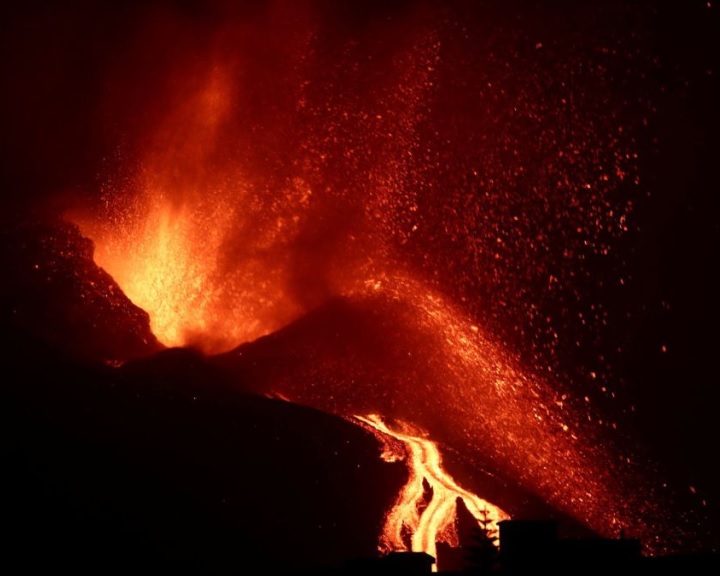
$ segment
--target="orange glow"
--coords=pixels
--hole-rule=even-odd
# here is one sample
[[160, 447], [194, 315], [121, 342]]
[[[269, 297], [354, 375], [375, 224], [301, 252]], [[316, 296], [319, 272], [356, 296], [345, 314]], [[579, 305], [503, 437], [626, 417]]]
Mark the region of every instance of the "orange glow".
[[[455, 305], [422, 282], [400, 273], [377, 274], [348, 296], [359, 315], [381, 318], [367, 345], [374, 351], [366, 353], [364, 339], [345, 357], [311, 352], [323, 348], [327, 334], [306, 344], [292, 341], [292, 346], [302, 346], [290, 354], [287, 361], [294, 366], [292, 377], [279, 379], [272, 390], [295, 402], [347, 417], [355, 414], [378, 413], [427, 431], [434, 440], [468, 456], [471, 464], [510, 479], [541, 497], [546, 502], [609, 538], [616, 534], [620, 526], [644, 538], [648, 550], [657, 545], [649, 537], [662, 512], [652, 498], [645, 498], [647, 481], [634, 475], [618, 448], [604, 439], [601, 431], [583, 412], [588, 403], [557, 390], [552, 382], [522, 369], [518, 358]], [[411, 478], [396, 506], [388, 515], [382, 546], [390, 549], [405, 548], [432, 550], [433, 538], [448, 539], [448, 518], [452, 518], [453, 493], [461, 490], [444, 475], [433, 445], [404, 423], [405, 429], [382, 432], [386, 439], [394, 434], [404, 445], [394, 451], [386, 451], [387, 458], [407, 454]], [[422, 479], [426, 477], [438, 494], [423, 515], [416, 509], [423, 496]], [[403, 542], [403, 529], [413, 533], [412, 542]], [[365, 421], [378, 432], [382, 421]], [[472, 511], [472, 498], [459, 493]]]
[[153, 332], [163, 344], [170, 346], [196, 345], [208, 352], [222, 351], [244, 341], [255, 339], [292, 320], [297, 313], [291, 302], [283, 298], [280, 262], [258, 260], [252, 257], [252, 252], [237, 254], [238, 260], [231, 266], [223, 260], [227, 254], [226, 240], [231, 226], [241, 220], [220, 198], [215, 198], [213, 204], [196, 200], [175, 205], [161, 192], [148, 192], [142, 203], [147, 207], [137, 211], [145, 216], [135, 218], [135, 213], [119, 227], [105, 235], [102, 227], [95, 232], [92, 224], [80, 224], [96, 242], [95, 261], [113, 276], [134, 303], [149, 313]]
[[[112, 273], [127, 295], [135, 304], [149, 312], [153, 331], [161, 342], [169, 346], [177, 346], [192, 343], [194, 337], [214, 332], [213, 320], [214, 294], [208, 288], [214, 273], [213, 261], [222, 243], [222, 225], [228, 217], [219, 211], [211, 226], [201, 229], [185, 207], [174, 209], [166, 204], [159, 203], [149, 209], [147, 219], [129, 234], [98, 245], [95, 256], [97, 263]], [[243, 337], [242, 331], [252, 330], [258, 322], [242, 321], [237, 324], [236, 338]], [[200, 243], [195, 240], [204, 233], [206, 242]]]
[[[391, 430], [378, 414], [354, 417], [373, 431], [384, 447], [382, 458], [387, 461], [405, 460], [408, 466], [409, 478], [393, 508], [387, 514], [380, 547], [388, 551], [408, 549], [402, 534], [408, 531], [412, 534], [410, 549], [416, 552], [424, 552], [436, 557], [436, 542], [441, 540], [457, 546], [457, 537], [454, 528], [456, 497], [462, 498], [468, 509], [476, 519], [481, 520], [485, 509], [489, 520], [488, 529], [497, 530], [497, 522], [510, 518], [503, 510], [459, 486], [443, 468], [438, 445], [405, 423], [398, 423], [402, 430]], [[432, 495], [429, 502], [424, 502], [423, 480], [432, 488]]]
[[[417, 33], [399, 36], [397, 54], [382, 65], [376, 57], [347, 61], [313, 43], [314, 25], [289, 35], [286, 2], [277, 29], [227, 30], [192, 58], [175, 58], [157, 95], [163, 107], [148, 126], [141, 126], [134, 156], [106, 181], [102, 203], [95, 211], [70, 216], [96, 244], [95, 261], [112, 275], [134, 303], [149, 313], [154, 334], [167, 346], [193, 345], [212, 355], [278, 330], [334, 297], [345, 297], [365, 313], [371, 337], [358, 330], [359, 349], [327, 351], [336, 335], [324, 333], [311, 350], [296, 342], [290, 376], [268, 384], [274, 394], [345, 417], [374, 412], [421, 427], [437, 440], [527, 489], [602, 534], [614, 535], [620, 523], [644, 535], [666, 519], [648, 485], [608, 437], [608, 425], [597, 419], [581, 385], [578, 392], [558, 389], [548, 365], [518, 356], [481, 312], [507, 306], [534, 318], [540, 301], [560, 296], [527, 292], [546, 276], [557, 289], [556, 262], [544, 259], [564, 226], [574, 234], [563, 235], [563, 253], [579, 255], [565, 263], [567, 283], [584, 269], [586, 238], [576, 221], [581, 217], [597, 223], [607, 200], [596, 187], [580, 196], [578, 183], [611, 165], [628, 168], [622, 157], [603, 159], [604, 149], [616, 150], [578, 120], [568, 124], [565, 113], [547, 116], [546, 138], [536, 139], [510, 131], [488, 136], [488, 148], [475, 138], [486, 128], [507, 123], [487, 122], [481, 105], [469, 107], [481, 115], [465, 131], [458, 117], [448, 123], [434, 70], [443, 66], [439, 33], [419, 25]], [[362, 421], [381, 437], [395, 441], [410, 467], [410, 480], [387, 520], [383, 546], [404, 549], [403, 529], [413, 533], [409, 548], [432, 552], [437, 535], [451, 539], [455, 497], [461, 496], [473, 515], [486, 506], [497, 519], [504, 512], [459, 487], [443, 470], [436, 444], [410, 429], [391, 430], [375, 416]], [[525, 165], [546, 166], [547, 153], [563, 158], [568, 141], [578, 146], [570, 163], [525, 174]], [[423, 477], [434, 487], [432, 502], [420, 513]], [[534, 92], [508, 105], [528, 106], [536, 100]], [[525, 116], [542, 120], [546, 109], [530, 107]], [[511, 162], [495, 156], [496, 149], [516, 151]], [[533, 323], [518, 325], [532, 340]], [[460, 140], [442, 127], [460, 130]], [[540, 151], [524, 144], [542, 142]]]
[[150, 140], [143, 169], [133, 182], [123, 182], [121, 190], [110, 190], [110, 206], [103, 215], [82, 213], [69, 215], [96, 244], [95, 261], [115, 278], [131, 301], [149, 313], [153, 332], [165, 346], [197, 346], [208, 352], [219, 352], [273, 331], [300, 315], [299, 307], [284, 291], [287, 254], [282, 251], [288, 238], [292, 238], [299, 224], [298, 211], [307, 206], [312, 193], [299, 177], [285, 183], [283, 205], [268, 218], [267, 208], [248, 183], [248, 177], [232, 163], [216, 159], [216, 149], [228, 114], [230, 95], [234, 88], [227, 69], [215, 65], [188, 99], [170, 111]]

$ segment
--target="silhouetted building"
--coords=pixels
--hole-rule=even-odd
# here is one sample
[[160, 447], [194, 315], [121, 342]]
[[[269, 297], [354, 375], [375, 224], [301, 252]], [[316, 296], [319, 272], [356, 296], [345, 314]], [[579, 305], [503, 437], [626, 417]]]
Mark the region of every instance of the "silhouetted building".
[[376, 574], [409, 575], [430, 574], [432, 571], [432, 566], [435, 562], [435, 558], [432, 556], [423, 552], [391, 552], [386, 555], [378, 558], [353, 560], [345, 565], [344, 573], [361, 574]]
[[454, 547], [444, 542], [436, 542], [437, 564], [438, 571], [445, 572], [462, 572], [467, 571], [469, 567], [468, 558], [468, 552], [466, 548], [462, 547]]
[[579, 539], [559, 539], [557, 522], [549, 520], [508, 520], [499, 523], [500, 541], [500, 562], [503, 572], [526, 573], [543, 569], [557, 573], [582, 573], [602, 571], [610, 573], [620, 569], [625, 570], [637, 567], [642, 558], [640, 541], [633, 539], [609, 539], [601, 538]]
[[676, 574], [680, 575], [711, 574], [716, 574], [720, 573], [720, 556], [718, 553], [703, 552], [692, 554], [682, 554], [669, 556], [653, 557], [644, 557], [642, 560], [642, 571], [637, 573], [650, 574]]
[[558, 537], [558, 529], [557, 522], [550, 520], [506, 520], [498, 523], [500, 540], [500, 562], [503, 568], [511, 569], [550, 564], [557, 551]]
[[590, 565], [609, 569], [617, 567], [628, 567], [640, 560], [641, 556], [641, 546], [639, 541], [634, 539], [616, 539], [592, 538], [591, 539], [559, 540], [556, 557], [558, 564], [562, 566], [573, 567], [584, 565]]
[[394, 574], [427, 574], [431, 573], [433, 564], [435, 564], [435, 558], [428, 554], [423, 552], [392, 552], [380, 559], [380, 565], [388, 571]]

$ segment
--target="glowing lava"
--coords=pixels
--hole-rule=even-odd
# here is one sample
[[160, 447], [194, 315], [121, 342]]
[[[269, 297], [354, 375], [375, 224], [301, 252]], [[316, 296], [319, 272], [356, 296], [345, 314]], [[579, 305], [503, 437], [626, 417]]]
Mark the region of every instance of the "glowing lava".
[[[436, 443], [421, 435], [408, 424], [397, 422], [402, 431], [390, 429], [378, 414], [354, 417], [371, 429], [383, 446], [382, 458], [386, 461], [406, 460], [409, 474], [408, 480], [394, 506], [387, 514], [380, 547], [386, 551], [407, 550], [406, 535], [411, 534], [411, 551], [424, 552], [436, 557], [436, 542], [441, 540], [457, 546], [457, 536], [454, 531], [454, 523], [457, 497], [462, 498], [471, 514], [478, 520], [485, 518], [485, 511], [490, 522], [487, 527], [496, 531], [498, 521], [510, 518], [503, 510], [459, 486], [443, 468], [440, 452]], [[425, 481], [432, 491], [429, 502], [426, 502]]]
[[122, 190], [109, 189], [101, 218], [97, 214], [78, 211], [70, 216], [96, 244], [95, 261], [115, 278], [132, 302], [149, 313], [153, 332], [165, 346], [197, 346], [208, 352], [218, 352], [272, 331], [296, 318], [302, 310], [287, 293], [288, 246], [297, 234], [301, 211], [306, 208], [312, 191], [298, 177], [282, 184], [283, 203], [271, 209], [248, 183], [248, 176], [234, 164], [215, 159], [222, 126], [226, 123], [233, 85], [226, 66], [211, 66], [196, 83], [190, 82], [188, 97], [171, 110], [150, 137], [143, 168], [130, 182], [123, 182]]
[[[512, 480], [604, 536], [616, 536], [621, 525], [627, 533], [642, 537], [648, 549], [656, 549], [658, 542], [651, 539], [664, 514], [654, 498], [652, 482], [638, 471], [604, 428], [604, 422], [592, 421], [590, 409], [559, 389], [550, 381], [521, 369], [519, 360], [456, 306], [420, 282], [395, 274], [368, 281], [365, 292], [349, 297], [345, 306], [331, 309], [315, 324], [296, 326], [268, 337], [278, 355], [263, 356], [276, 367], [266, 385], [292, 401], [346, 417], [356, 414], [381, 413], [395, 421], [409, 422], [430, 434], [433, 439], [458, 451], [473, 465]], [[437, 499], [431, 509], [438, 512], [413, 519], [411, 500], [422, 492], [418, 486], [424, 474], [418, 472], [400, 512], [390, 516], [389, 541], [397, 545], [403, 524], [417, 528], [419, 540], [412, 545], [425, 549], [430, 545], [426, 534], [441, 530], [449, 503]], [[427, 468], [434, 471], [430, 447], [416, 445]], [[226, 355], [241, 360], [246, 353], [242, 347]]]
[[[615, 422], [594, 412], [593, 399], [607, 395], [613, 367], [600, 355], [601, 370], [570, 375], [573, 386], [560, 387], [558, 352], [576, 347], [596, 358], [595, 343], [608, 321], [602, 302], [617, 273], [610, 259], [614, 240], [626, 232], [637, 156], [633, 148], [642, 116], [612, 90], [638, 74], [619, 51], [597, 51], [598, 39], [572, 36], [550, 50], [529, 49], [526, 30], [501, 35], [484, 16], [473, 22], [427, 6], [402, 16], [365, 22], [322, 20], [300, 2], [258, 12], [256, 21], [220, 12], [210, 26], [197, 28], [192, 19], [167, 33], [167, 20], [153, 22], [130, 64], [126, 86], [136, 86], [135, 72], [153, 57], [152, 75], [163, 76], [146, 103], [157, 115], [148, 125], [137, 126], [137, 151], [108, 177], [101, 203], [72, 218], [97, 245], [95, 260], [113, 276], [133, 302], [149, 313], [155, 335], [167, 345], [196, 345], [208, 353], [217, 353], [277, 331], [336, 297], [349, 298], [377, 322], [336, 347], [338, 326], [307, 348], [303, 338], [292, 342], [292, 359], [271, 369], [295, 369], [267, 386], [297, 402], [345, 416], [378, 412], [419, 426], [478, 465], [484, 463], [606, 536], [615, 535], [620, 524], [645, 538], [668, 524], [653, 483], [645, 479], [614, 439]], [[443, 474], [432, 445], [403, 432], [381, 430], [406, 444], [416, 469], [406, 500], [389, 518], [392, 545], [405, 525], [414, 529], [412, 548], [430, 549], [432, 539], [445, 525], [457, 486]], [[418, 478], [426, 478], [438, 493], [423, 515], [412, 511]], [[513, 14], [506, 29], [519, 26]], [[380, 433], [380, 421], [366, 421]]]
[[[152, 330], [163, 343], [170, 346], [178, 346], [192, 342], [192, 333], [204, 334], [213, 332], [212, 311], [213, 293], [208, 288], [213, 272], [213, 263], [222, 241], [220, 230], [221, 219], [208, 228], [197, 222], [197, 214], [190, 215], [184, 207], [176, 208], [159, 204], [148, 209], [148, 217], [137, 235], [122, 237], [114, 243], [106, 242], [99, 245], [95, 258], [98, 264], [110, 271], [133, 303], [150, 312]], [[197, 244], [198, 226], [205, 234], [205, 242]]]

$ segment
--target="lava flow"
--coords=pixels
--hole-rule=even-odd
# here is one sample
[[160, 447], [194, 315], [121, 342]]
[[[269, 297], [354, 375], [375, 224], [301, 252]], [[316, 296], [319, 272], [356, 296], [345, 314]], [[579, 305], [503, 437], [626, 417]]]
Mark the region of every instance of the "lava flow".
[[[634, 469], [619, 447], [590, 421], [582, 421], [582, 404], [554, 389], [551, 382], [521, 370], [515, 357], [451, 303], [419, 282], [396, 275], [370, 280], [365, 292], [346, 299], [344, 304], [322, 310], [262, 340], [223, 355], [223, 365], [230, 366], [259, 354], [271, 364], [262, 382], [291, 401], [347, 417], [355, 414], [379, 413], [427, 431], [433, 440], [451, 447], [479, 469], [485, 469], [512, 480], [599, 533], [612, 536], [622, 527], [629, 533], [644, 536], [648, 549], [659, 545], [650, 538], [662, 521], [662, 512], [654, 501], [652, 484]], [[643, 485], [642, 495], [635, 490]]]
[[[409, 549], [416, 552], [424, 552], [436, 558], [436, 542], [441, 541], [458, 546], [457, 535], [454, 530], [456, 499], [461, 497], [472, 515], [478, 520], [489, 520], [488, 529], [497, 530], [497, 522], [510, 518], [503, 510], [459, 486], [442, 467], [441, 457], [437, 444], [413, 430], [409, 425], [397, 422], [402, 431], [390, 429], [379, 415], [355, 416], [355, 418], [370, 428], [383, 446], [382, 458], [386, 461], [406, 460], [409, 474], [407, 482], [393, 508], [388, 512], [381, 540], [381, 549], [388, 551]], [[429, 486], [431, 493], [429, 497], [426, 493], [425, 482]], [[410, 547], [407, 543], [406, 535], [411, 535]]]
[[[193, 345], [212, 355], [264, 336], [282, 338], [282, 330], [338, 298], [349, 300], [361, 328], [333, 325], [313, 342], [305, 333], [282, 349], [286, 356], [266, 370], [289, 371], [266, 381], [269, 391], [338, 415], [381, 413], [427, 430], [431, 437], [498, 471], [605, 536], [615, 535], [622, 524], [648, 540], [663, 531], [647, 548], [662, 549], [679, 531], [669, 523], [656, 495], [661, 491], [618, 445], [615, 418], [597, 414], [593, 400], [613, 401], [610, 357], [595, 350], [609, 319], [602, 299], [626, 286], [613, 257], [613, 243], [628, 230], [628, 217], [637, 189], [635, 144], [649, 105], [644, 99], [633, 108], [615, 89], [636, 76], [637, 63], [623, 49], [601, 50], [583, 34], [559, 26], [553, 50], [531, 41], [514, 14], [497, 15], [513, 33], [501, 34], [479, 8], [463, 16], [463, 3], [440, 10], [426, 3], [383, 17], [339, 11], [322, 16], [306, 3], [271, 3], [248, 16], [219, 2], [200, 27], [190, 14], [152, 19], [128, 48], [126, 70], [113, 78], [114, 86], [137, 87], [137, 74], [145, 69], [150, 87], [142, 108], [156, 112], [138, 123], [122, 97], [109, 97], [106, 113], [131, 133], [105, 179], [102, 197], [69, 215], [96, 244], [95, 259], [149, 316], [157, 338], [168, 346]], [[431, 444], [381, 428], [379, 420], [364, 423], [405, 442], [418, 466], [411, 486], [425, 476], [437, 495], [419, 518], [389, 514], [394, 546], [404, 525], [415, 531], [412, 548], [431, 550], [433, 537], [445, 526], [456, 484], [443, 475]], [[577, 21], [593, 21], [593, 9], [578, 7]]]

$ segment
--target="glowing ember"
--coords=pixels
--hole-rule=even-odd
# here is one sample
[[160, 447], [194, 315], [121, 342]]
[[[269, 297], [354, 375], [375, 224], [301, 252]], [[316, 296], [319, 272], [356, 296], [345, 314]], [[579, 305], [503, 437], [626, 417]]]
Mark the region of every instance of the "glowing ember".
[[133, 184], [129, 185], [122, 200], [110, 193], [108, 210], [100, 220], [81, 212], [73, 216], [83, 231], [96, 241], [95, 261], [113, 275], [133, 303], [149, 312], [153, 331], [160, 341], [169, 346], [195, 345], [211, 352], [227, 349], [241, 342], [254, 339], [287, 323], [299, 314], [298, 306], [285, 295], [287, 260], [279, 253], [276, 259], [267, 258], [268, 253], [291, 241], [298, 224], [297, 212], [307, 205], [311, 191], [297, 178], [286, 187], [284, 205], [268, 218], [265, 205], [250, 194], [241, 170], [225, 165], [215, 167], [212, 159], [219, 127], [226, 117], [230, 84], [221, 67], [214, 67], [194, 94], [172, 111], [154, 135], [146, 165]]
[[[288, 357], [276, 361], [293, 366], [292, 373], [273, 382], [276, 391], [293, 401], [345, 416], [373, 410], [428, 431], [434, 439], [455, 448], [479, 468], [490, 468], [532, 490], [544, 500], [608, 537], [617, 535], [620, 528], [643, 539], [649, 550], [659, 546], [652, 538], [663, 520], [662, 509], [652, 496], [653, 487], [603, 429], [586, 416], [587, 405], [558, 390], [547, 381], [520, 369], [518, 359], [451, 303], [424, 285], [397, 274], [374, 278], [350, 300], [360, 317], [378, 317], [378, 324], [356, 323], [350, 315], [348, 333], [365, 332], [371, 341], [349, 339], [335, 328], [330, 333], [320, 332], [317, 340], [291, 341], [284, 345], [297, 349]], [[397, 535], [402, 522], [420, 526], [404, 506], [400, 516], [394, 516], [391, 542], [398, 542]], [[347, 353], [323, 352], [323, 343], [331, 347], [334, 338]], [[441, 529], [446, 509], [432, 523], [432, 530]], [[421, 494], [416, 481], [412, 483], [416, 496]]]
[[[497, 531], [497, 522], [510, 518], [504, 511], [459, 486], [443, 468], [440, 454], [437, 444], [419, 434], [406, 424], [397, 422], [402, 431], [390, 430], [379, 415], [355, 416], [373, 431], [384, 447], [382, 458], [388, 462], [406, 459], [409, 475], [408, 480], [394, 507], [388, 512], [381, 542], [381, 549], [388, 551], [408, 549], [405, 535], [411, 534], [411, 551], [425, 552], [436, 558], [436, 541], [443, 541], [457, 546], [457, 536], [454, 531], [454, 523], [457, 497], [462, 498], [471, 514], [478, 520], [486, 518], [490, 520], [488, 528]], [[432, 491], [429, 503], [425, 501], [425, 481]], [[399, 442], [395, 443], [387, 439], [393, 439]]]
[[[131, 300], [150, 314], [152, 329], [160, 341], [169, 346], [197, 345], [209, 351], [226, 349], [240, 342], [259, 337], [291, 319], [296, 312], [291, 305], [283, 307], [281, 283], [272, 279], [279, 273], [272, 264], [239, 256], [235, 272], [224, 271], [222, 262], [226, 230], [232, 221], [233, 210], [225, 210], [221, 200], [212, 206], [191, 209], [186, 205], [174, 206], [159, 193], [157, 201], [149, 197], [145, 221], [124, 223], [124, 233], [99, 242], [95, 257], [96, 262], [110, 272]], [[226, 274], [233, 274], [244, 279], [227, 291]], [[92, 226], [81, 222], [82, 227], [97, 238], [102, 238], [102, 232], [93, 234]], [[228, 307], [227, 301], [232, 301], [235, 305]]]
[[[277, 330], [336, 296], [346, 296], [381, 314], [396, 305], [372, 332], [392, 352], [374, 374], [362, 349], [337, 364], [325, 353], [333, 334], [304, 355], [313, 365], [274, 389], [295, 401], [344, 415], [377, 412], [421, 426], [436, 439], [489, 464], [606, 536], [616, 534], [620, 524], [648, 537], [666, 522], [654, 490], [612, 440], [616, 423], [595, 413], [594, 399], [614, 400], [612, 361], [594, 345], [611, 321], [602, 299], [622, 296], [626, 283], [613, 245], [628, 230], [633, 198], [639, 196], [635, 147], [654, 106], [644, 98], [631, 103], [615, 89], [636, 78], [642, 51], [619, 49], [611, 32], [589, 42], [583, 32], [546, 31], [547, 41], [532, 43], [512, 13], [501, 27], [476, 11], [473, 18], [428, 6], [410, 10], [401, 18], [323, 23], [305, 3], [282, 3], [283, 9], [258, 10], [251, 22], [221, 6], [203, 33], [188, 22], [153, 21], [136, 42], [144, 49], [130, 53], [126, 85], [136, 86], [135, 72], [154, 56], [153, 76], [160, 74], [147, 107], [159, 112], [155, 120], [137, 127], [136, 147], [109, 169], [102, 203], [71, 216], [97, 245], [96, 259], [117, 281], [132, 300], [150, 314], [154, 332], [167, 345], [195, 345], [212, 354]], [[430, 516], [419, 516], [415, 532], [420, 540], [441, 529], [450, 504], [438, 498]], [[595, 8], [576, 8], [586, 15], [576, 21], [592, 22]], [[108, 107], [131, 123], [121, 102]]]
[[[205, 243], [199, 245], [192, 241], [198, 233], [196, 221], [182, 208], [175, 210], [171, 207], [160, 206], [151, 210], [141, 232], [134, 238], [119, 238], [116, 244], [102, 243], [96, 254], [96, 262], [111, 271], [130, 299], [139, 306], [150, 312], [153, 332], [166, 345], [179, 346], [190, 342], [193, 333], [204, 334], [213, 333], [211, 309], [212, 293], [206, 289], [213, 272], [211, 265], [218, 250], [222, 239], [210, 229]], [[243, 334], [238, 330], [237, 337]]]

